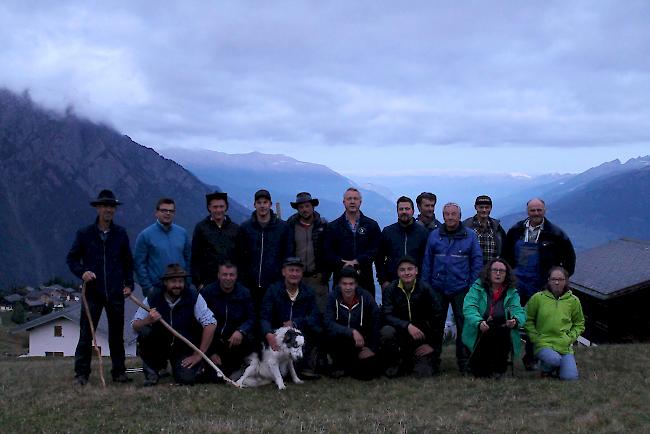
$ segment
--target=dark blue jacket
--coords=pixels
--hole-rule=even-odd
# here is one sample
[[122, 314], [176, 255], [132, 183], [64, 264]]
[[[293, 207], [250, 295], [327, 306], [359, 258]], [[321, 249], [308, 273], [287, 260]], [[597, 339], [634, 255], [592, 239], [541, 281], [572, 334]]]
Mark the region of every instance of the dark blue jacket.
[[276, 283], [269, 287], [264, 297], [261, 308], [260, 318], [261, 332], [263, 336], [283, 326], [284, 322], [291, 320], [296, 328], [307, 334], [322, 333], [320, 313], [318, 309], [314, 291], [309, 287], [301, 283], [299, 287], [299, 292], [295, 302], [292, 302], [287, 293], [284, 281]]
[[256, 213], [253, 212], [251, 218], [243, 223], [240, 228], [237, 244], [239, 251], [239, 276], [241, 281], [251, 292], [255, 300], [260, 300], [266, 289], [273, 283], [282, 279], [281, 270], [284, 260], [294, 254], [293, 236], [287, 223], [279, 218], [271, 211], [271, 218], [268, 224], [263, 227], [257, 220]]
[[421, 280], [416, 280], [415, 286], [411, 292], [405, 292], [399, 285], [399, 280], [395, 280], [382, 291], [382, 308], [383, 322], [388, 325], [403, 333], [407, 333], [408, 325], [412, 324], [420, 329], [425, 334], [427, 342], [435, 342], [436, 338], [444, 333], [439, 326], [444, 323], [445, 312], [443, 312], [438, 298], [431, 287], [425, 282]]
[[209, 308], [213, 313], [217, 321], [217, 325], [216, 336], [220, 336], [227, 339], [231, 336], [233, 332], [238, 330], [244, 334], [250, 336], [254, 333], [255, 317], [255, 313], [252, 298], [249, 290], [238, 282], [230, 293], [223, 292], [218, 281], [204, 287], [201, 291], [201, 295], [205, 300]]
[[397, 279], [397, 263], [402, 256], [409, 255], [415, 259], [419, 270], [420, 270], [429, 233], [425, 227], [412, 220], [412, 224], [405, 227], [398, 222], [384, 228], [382, 232], [378, 250], [377, 258], [375, 262], [377, 271], [377, 279], [380, 285], [385, 282], [391, 282]]
[[483, 266], [482, 253], [477, 236], [473, 230], [469, 230], [461, 224], [455, 232], [448, 232], [444, 223], [443, 225], [431, 233], [428, 240], [422, 268], [422, 279], [431, 285], [435, 291], [449, 295], [468, 290], [470, 286], [477, 278]]
[[74, 241], [66, 257], [67, 264], [72, 273], [79, 278], [87, 271], [92, 271], [96, 276], [95, 280], [88, 282], [86, 295], [89, 301], [96, 300], [124, 301], [123, 288], [128, 287], [133, 289], [133, 259], [129, 243], [129, 238], [124, 228], [112, 223], [104, 241], [96, 223], [78, 230]]
[[377, 222], [360, 212], [360, 217], [357, 223], [356, 232], [352, 232], [348, 224], [345, 213], [341, 216], [328, 224], [325, 236], [325, 250], [329, 266], [334, 275], [334, 282], [338, 282], [339, 274], [343, 264], [341, 260], [357, 260], [359, 264], [360, 277], [359, 282], [360, 286], [370, 291], [374, 290], [374, 283], [372, 271], [372, 265], [377, 253], [381, 232]]
[[[176, 305], [171, 310], [167, 301], [164, 296], [165, 290], [161, 288], [157, 288], [147, 298], [148, 305], [158, 311], [163, 319], [174, 329], [197, 346], [199, 345], [203, 328], [200, 323], [196, 320], [194, 313], [195, 306], [198, 296], [198, 292], [190, 288], [185, 288], [181, 293], [180, 299]], [[167, 330], [163, 330], [163, 325], [157, 322], [152, 325], [157, 333], [161, 333], [172, 336]], [[185, 343], [179, 342], [179, 345], [186, 346]]]
[[337, 286], [329, 295], [325, 313], [325, 326], [327, 334], [332, 337], [339, 337], [344, 336], [352, 339], [352, 329], [357, 330], [364, 338], [366, 346], [376, 353], [379, 345], [380, 315], [380, 310], [376, 304], [373, 296], [367, 291], [358, 286], [356, 290], [356, 295], [359, 300], [359, 302], [351, 308], [342, 303], [341, 289]]

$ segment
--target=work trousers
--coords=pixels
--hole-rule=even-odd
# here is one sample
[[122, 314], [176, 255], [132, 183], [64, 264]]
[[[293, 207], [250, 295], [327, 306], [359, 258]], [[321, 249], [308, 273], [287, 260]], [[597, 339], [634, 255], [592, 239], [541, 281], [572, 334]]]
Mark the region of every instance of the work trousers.
[[[96, 331], [102, 311], [105, 309], [108, 325], [109, 348], [112, 362], [112, 368], [111, 373], [114, 378], [125, 372], [125, 353], [123, 336], [124, 332], [124, 300], [113, 301], [99, 300], [88, 300], [89, 310], [93, 325]], [[82, 303], [80, 318], [80, 334], [75, 353], [75, 376], [89, 377], [91, 371], [92, 345], [92, 336], [89, 323]]]

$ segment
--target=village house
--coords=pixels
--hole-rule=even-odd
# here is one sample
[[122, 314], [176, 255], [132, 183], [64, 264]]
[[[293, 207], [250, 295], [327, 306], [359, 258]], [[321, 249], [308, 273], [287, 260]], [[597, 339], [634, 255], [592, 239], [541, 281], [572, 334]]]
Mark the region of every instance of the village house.
[[586, 319], [586, 329], [584, 336], [591, 341], [597, 343], [636, 342], [650, 340], [650, 316], [647, 311], [650, 304], [650, 241], [645, 241], [624, 238], [578, 253], [575, 272], [570, 281], [570, 287], [581, 301]]
[[22, 302], [23, 298], [21, 295], [17, 294], [10, 294], [5, 296], [4, 296], [0, 302], [0, 311], [12, 311], [15, 304], [16, 303]]
[[[75, 351], [79, 336], [80, 315], [85, 315], [82, 303], [75, 303], [65, 308], [36, 318], [14, 329], [12, 333], [29, 332], [29, 351], [26, 355], [30, 357], [51, 356], [74, 356]], [[135, 304], [126, 299], [125, 306], [125, 319], [124, 332], [125, 352], [127, 357], [136, 357], [136, 335], [130, 324], [137, 308]], [[97, 343], [103, 356], [110, 356], [110, 350], [108, 344], [108, 325], [104, 311], [96, 330]], [[138, 287], [139, 299], [143, 298], [141, 292]]]

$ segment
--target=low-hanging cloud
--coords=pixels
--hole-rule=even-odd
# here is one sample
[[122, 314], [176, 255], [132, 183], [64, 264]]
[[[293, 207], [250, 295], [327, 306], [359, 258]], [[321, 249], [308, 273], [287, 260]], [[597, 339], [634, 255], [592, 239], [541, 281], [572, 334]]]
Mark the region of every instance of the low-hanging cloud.
[[645, 1], [613, 2], [547, 2], [533, 5], [516, 1], [492, 2], [247, 2], [186, 2], [162, 6], [157, 2], [125, 2], [118, 6], [111, 2], [42, 2], [36, 6], [17, 1], [0, 4], [0, 59], [0, 85], [19, 91], [28, 88], [36, 101], [60, 107], [73, 103], [78, 112], [111, 124], [127, 134], [149, 140], [153, 146], [203, 145], [226, 143], [403, 146], [416, 144], [486, 146], [607, 146], [650, 141], [650, 59], [650, 9]]

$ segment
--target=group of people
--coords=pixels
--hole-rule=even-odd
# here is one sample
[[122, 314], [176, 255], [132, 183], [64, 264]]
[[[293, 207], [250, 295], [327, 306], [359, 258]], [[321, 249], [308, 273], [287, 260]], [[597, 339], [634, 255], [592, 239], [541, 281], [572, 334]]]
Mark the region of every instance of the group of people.
[[[451, 307], [456, 325], [456, 359], [459, 371], [481, 376], [501, 376], [520, 351], [520, 332], [525, 330], [525, 369], [540, 369], [543, 375], [575, 380], [578, 376], [572, 346], [585, 327], [579, 300], [568, 290], [568, 279], [575, 266], [575, 250], [565, 233], [545, 217], [545, 203], [539, 198], [527, 202], [528, 217], [506, 232], [490, 214], [493, 202], [489, 196], [476, 197], [474, 216], [463, 221], [459, 204], [448, 203], [442, 208], [443, 223], [435, 217], [436, 194], [425, 192], [416, 197], [416, 204], [404, 195], [397, 200], [397, 222], [381, 230], [376, 221], [361, 213], [362, 195], [356, 188], [348, 188], [343, 195], [344, 214], [329, 223], [316, 210], [320, 202], [308, 192], [299, 192], [291, 206], [297, 212], [284, 222], [273, 212], [271, 195], [266, 189], [255, 192], [253, 215], [239, 226], [228, 217], [228, 195], [220, 191], [206, 195], [207, 216], [195, 226], [191, 241], [186, 230], [173, 222], [176, 210], [173, 199], [161, 198], [155, 205], [156, 221], [138, 235], [132, 255], [126, 230], [112, 222], [116, 207], [121, 204], [110, 190], [103, 190], [91, 204], [97, 211], [96, 222], [79, 230], [66, 259], [71, 271], [85, 282], [92, 321], [97, 324], [103, 308], [107, 315], [114, 382], [132, 381], [125, 373], [123, 338], [124, 298], [132, 293], [135, 278], [146, 296], [131, 323], [138, 336], [138, 352], [143, 362], [146, 386], [157, 384], [168, 363], [175, 381], [184, 384], [218, 380], [215, 374], [203, 366], [202, 356], [162, 327], [160, 318], [193, 343], [229, 376], [238, 376], [246, 357], [263, 343], [276, 351], [279, 346], [273, 331], [284, 326], [299, 328], [305, 337], [304, 359], [299, 362], [299, 376], [309, 379], [324, 373], [335, 378], [348, 375], [360, 379], [411, 374], [422, 377], [438, 374], [447, 313]], [[80, 336], [75, 355], [75, 379], [78, 384], [88, 383], [92, 345], [89, 322], [82, 314]], [[373, 263], [382, 296], [378, 306], [374, 294]]]

